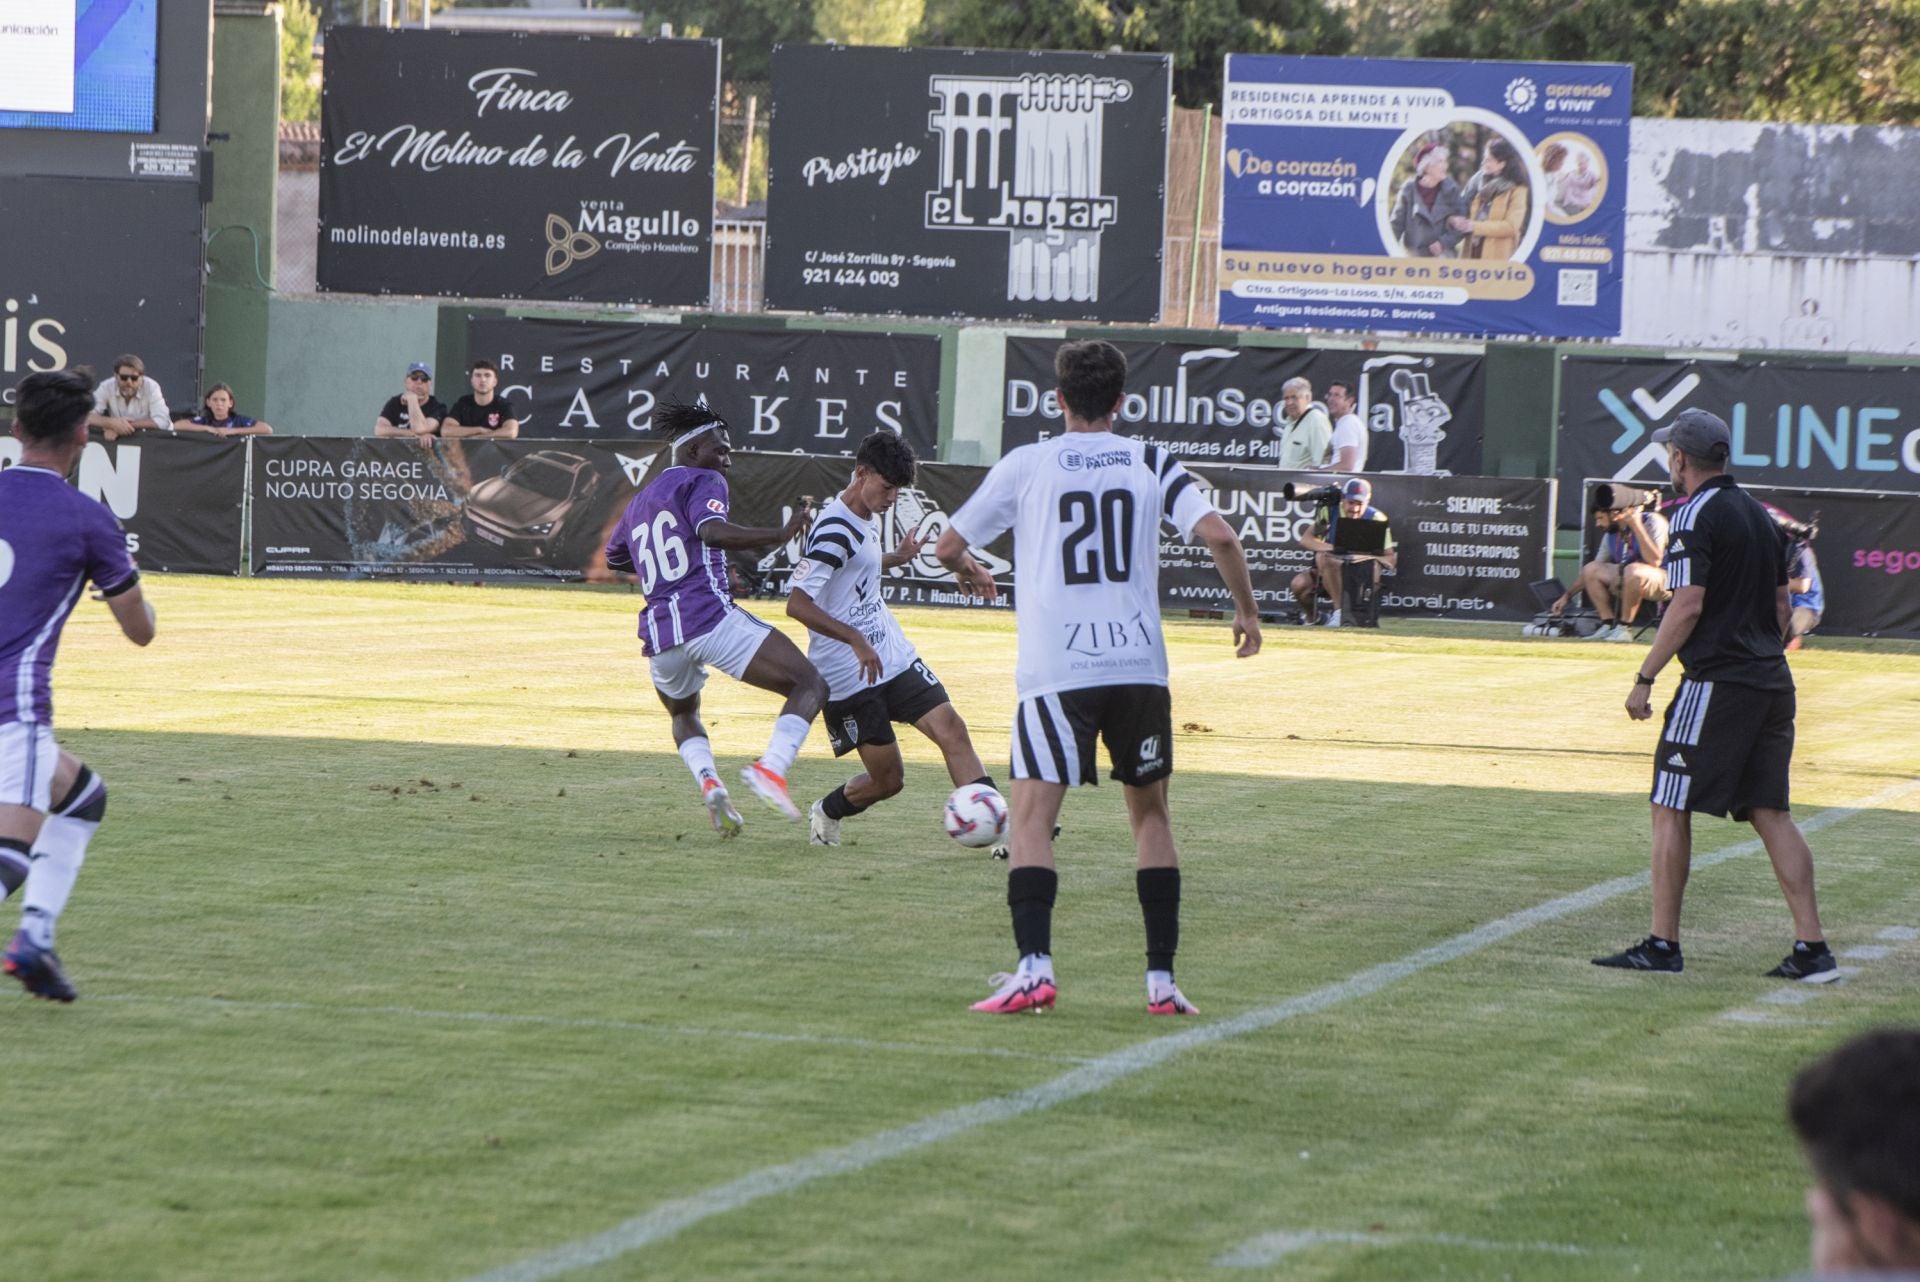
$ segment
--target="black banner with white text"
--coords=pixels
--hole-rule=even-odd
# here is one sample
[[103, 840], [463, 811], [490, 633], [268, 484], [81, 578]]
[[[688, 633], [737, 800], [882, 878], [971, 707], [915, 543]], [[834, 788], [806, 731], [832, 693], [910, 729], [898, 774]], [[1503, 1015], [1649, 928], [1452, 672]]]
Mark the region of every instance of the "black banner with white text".
[[[1271, 465], [1278, 454], [1281, 388], [1292, 377], [1308, 378], [1315, 400], [1323, 402], [1330, 383], [1345, 382], [1357, 398], [1356, 412], [1367, 429], [1364, 471], [1475, 474], [1481, 469], [1481, 442], [1486, 400], [1484, 362], [1479, 356], [1275, 348], [1227, 348], [1168, 343], [1118, 341], [1128, 363], [1127, 393], [1119, 416], [1123, 433], [1163, 446], [1186, 462]], [[1060, 340], [1012, 336], [1006, 340], [1002, 453], [1065, 430], [1052, 365]]]
[[646, 441], [655, 408], [663, 402], [704, 400], [730, 422], [733, 447], [742, 451], [800, 451], [824, 454], [852, 451], [868, 433], [882, 427], [899, 433], [923, 460], [934, 457], [939, 431], [940, 339], [930, 335], [687, 327], [541, 320], [475, 318], [467, 324], [470, 357], [492, 359], [499, 367], [500, 392], [520, 407], [523, 436]]
[[873, 48], [789, 44], [775, 47], [765, 290], [770, 309], [817, 312], [1152, 322], [1161, 306], [1164, 197], [1170, 106], [1170, 59], [1162, 55]]
[[716, 41], [331, 27], [327, 32], [317, 282], [325, 290], [477, 298], [517, 298], [704, 305], [710, 294], [711, 232], [719, 63]]
[[[203, 436], [146, 433], [116, 442], [89, 441], [70, 480], [83, 493], [106, 504], [124, 527], [129, 554], [143, 571], [231, 575], [240, 574], [248, 442]], [[20, 441], [0, 436], [0, 467], [10, 466], [20, 458]]]

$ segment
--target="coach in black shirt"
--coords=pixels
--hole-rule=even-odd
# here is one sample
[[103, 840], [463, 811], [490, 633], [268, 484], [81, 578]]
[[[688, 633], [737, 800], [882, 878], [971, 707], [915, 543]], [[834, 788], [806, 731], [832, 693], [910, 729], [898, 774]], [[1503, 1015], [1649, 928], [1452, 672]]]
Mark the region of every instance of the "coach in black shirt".
[[1818, 916], [1811, 851], [1789, 812], [1789, 771], [1794, 737], [1795, 691], [1782, 644], [1789, 615], [1786, 536], [1763, 506], [1738, 487], [1725, 470], [1731, 437], [1725, 422], [1704, 410], [1686, 410], [1651, 439], [1667, 446], [1672, 484], [1687, 500], [1674, 512], [1665, 561], [1671, 600], [1625, 706], [1633, 720], [1649, 719], [1652, 684], [1668, 660], [1678, 653], [1685, 671], [1668, 709], [1656, 756], [1652, 794], [1652, 935], [1620, 953], [1593, 959], [1605, 967], [1670, 972], [1683, 970], [1678, 924], [1691, 855], [1691, 813], [1700, 812], [1752, 823], [1766, 850], [1792, 915], [1796, 938], [1793, 950], [1769, 976], [1823, 983], [1839, 977]]

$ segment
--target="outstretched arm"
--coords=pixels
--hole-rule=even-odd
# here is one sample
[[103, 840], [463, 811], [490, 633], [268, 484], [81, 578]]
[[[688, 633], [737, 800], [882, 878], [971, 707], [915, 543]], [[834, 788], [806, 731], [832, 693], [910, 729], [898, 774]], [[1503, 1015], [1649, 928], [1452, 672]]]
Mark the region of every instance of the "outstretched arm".
[[1235, 611], [1233, 631], [1237, 657], [1250, 657], [1259, 651], [1262, 641], [1259, 617], [1243, 546], [1225, 519], [1216, 512], [1205, 516], [1194, 526], [1194, 533], [1207, 544], [1221, 578], [1233, 598]]
[[958, 584], [963, 592], [979, 596], [990, 602], [998, 599], [998, 590], [990, 572], [970, 555], [966, 539], [950, 524], [936, 544], [935, 555], [942, 565], [955, 574]]
[[811, 506], [803, 502], [783, 527], [744, 527], [719, 518], [704, 522], [696, 530], [697, 537], [708, 546], [729, 550], [746, 550], [771, 546], [787, 542], [805, 532], [811, 522], [812, 514]]

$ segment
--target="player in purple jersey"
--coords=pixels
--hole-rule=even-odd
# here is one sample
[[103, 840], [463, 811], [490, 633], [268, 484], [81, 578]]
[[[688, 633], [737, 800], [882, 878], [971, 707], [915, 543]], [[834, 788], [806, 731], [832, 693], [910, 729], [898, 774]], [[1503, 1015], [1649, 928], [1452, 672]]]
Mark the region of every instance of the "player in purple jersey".
[[675, 463], [632, 499], [605, 548], [609, 568], [634, 574], [646, 598], [639, 629], [655, 689], [672, 717], [673, 739], [699, 787], [716, 831], [724, 837], [737, 834], [743, 823], [719, 777], [699, 707], [708, 664], [746, 683], [786, 697], [765, 754], [742, 771], [742, 779], [762, 800], [792, 820], [801, 815], [789, 796], [785, 777], [828, 693], [828, 685], [795, 644], [784, 635], [732, 603], [724, 552], [770, 546], [798, 537], [807, 528], [811, 512], [804, 502], [782, 528], [753, 528], [732, 524], [727, 482], [731, 448], [727, 422], [705, 406], [667, 406], [656, 419], [671, 436]]
[[144, 647], [155, 635], [155, 613], [145, 600], [118, 521], [99, 501], [84, 497], [65, 480], [87, 444], [87, 424], [93, 401], [90, 380], [77, 372], [31, 374], [18, 385], [13, 435], [22, 445], [18, 463], [0, 473], [0, 900], [25, 884], [22, 927], [5, 949], [0, 965], [36, 996], [69, 1003], [77, 997], [54, 950], [54, 928], [74, 885], [88, 845], [105, 812], [106, 787], [84, 764], [58, 747], [52, 734], [51, 673], [62, 627], [90, 580], [130, 640]]

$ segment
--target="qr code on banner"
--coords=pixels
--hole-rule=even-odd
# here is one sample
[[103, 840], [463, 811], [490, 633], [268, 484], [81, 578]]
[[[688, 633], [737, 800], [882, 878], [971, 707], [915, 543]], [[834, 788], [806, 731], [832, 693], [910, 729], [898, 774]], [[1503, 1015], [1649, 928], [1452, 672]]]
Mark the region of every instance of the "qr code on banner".
[[1597, 286], [1598, 272], [1590, 269], [1566, 269], [1559, 272], [1557, 277], [1558, 295], [1558, 304], [1564, 306], [1597, 306]]

